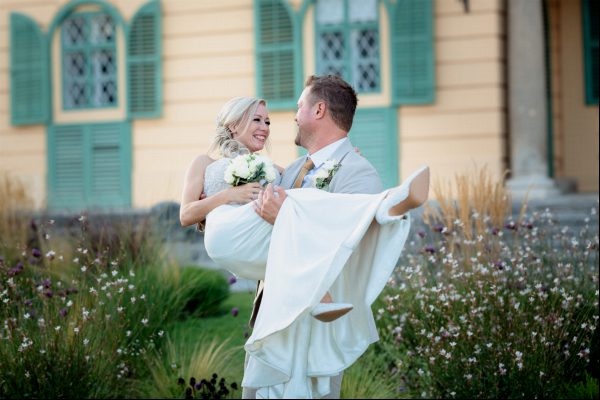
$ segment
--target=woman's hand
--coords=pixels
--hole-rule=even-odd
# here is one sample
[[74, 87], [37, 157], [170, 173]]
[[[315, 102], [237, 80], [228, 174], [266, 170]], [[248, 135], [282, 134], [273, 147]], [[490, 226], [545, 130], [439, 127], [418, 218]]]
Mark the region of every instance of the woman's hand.
[[245, 204], [257, 199], [259, 192], [263, 189], [259, 182], [252, 182], [254, 183], [249, 183], [228, 189], [227, 190], [227, 199], [229, 203], [236, 203]]

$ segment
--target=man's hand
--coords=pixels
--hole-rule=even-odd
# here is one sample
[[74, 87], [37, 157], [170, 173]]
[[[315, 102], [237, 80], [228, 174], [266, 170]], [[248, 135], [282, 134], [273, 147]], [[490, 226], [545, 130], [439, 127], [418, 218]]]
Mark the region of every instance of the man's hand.
[[280, 187], [275, 187], [270, 183], [265, 189], [259, 193], [257, 201], [254, 204], [255, 211], [259, 216], [269, 223], [273, 225], [276, 219], [280, 209], [287, 196], [284, 190]]

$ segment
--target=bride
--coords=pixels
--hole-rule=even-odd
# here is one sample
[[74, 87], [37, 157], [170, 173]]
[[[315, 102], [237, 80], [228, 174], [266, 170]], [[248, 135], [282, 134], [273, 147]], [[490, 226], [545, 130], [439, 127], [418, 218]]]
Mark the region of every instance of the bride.
[[[205, 244], [208, 254], [219, 264], [240, 277], [265, 281], [262, 305], [251, 336], [245, 346], [248, 356], [248, 366], [242, 386], [260, 389], [256, 396], [269, 397], [320, 397], [329, 392], [327, 378], [338, 374], [354, 362], [377, 337], [370, 306], [383, 288], [395, 266], [407, 236], [410, 225], [407, 211], [423, 203], [427, 198], [429, 175], [427, 167], [419, 170], [401, 186], [378, 194], [338, 194], [316, 189], [290, 189], [274, 225], [267, 223], [255, 213], [253, 204], [262, 188], [258, 182], [232, 187], [224, 181], [225, 171], [231, 159], [240, 154], [257, 152], [263, 149], [268, 138], [270, 122], [264, 100], [249, 98], [234, 98], [224, 106], [217, 119], [216, 137], [212, 146], [222, 158], [215, 160], [208, 155], [198, 156], [189, 167], [185, 179], [180, 215], [182, 225], [202, 224], [205, 219]], [[326, 325], [306, 316], [315, 313], [330, 292], [336, 301], [341, 300], [348, 303], [353, 312]]]

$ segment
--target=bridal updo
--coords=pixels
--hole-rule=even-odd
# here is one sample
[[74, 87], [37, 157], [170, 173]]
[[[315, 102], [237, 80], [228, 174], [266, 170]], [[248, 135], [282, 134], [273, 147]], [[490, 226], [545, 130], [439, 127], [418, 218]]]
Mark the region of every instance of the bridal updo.
[[233, 138], [234, 132], [242, 133], [247, 129], [255, 115], [257, 108], [261, 104], [266, 106], [266, 100], [250, 97], [235, 97], [224, 104], [217, 117], [216, 122], [215, 137], [209, 151], [210, 152], [217, 151], [222, 157], [234, 157], [240, 154], [245, 154], [250, 153], [246, 146], [239, 141]]

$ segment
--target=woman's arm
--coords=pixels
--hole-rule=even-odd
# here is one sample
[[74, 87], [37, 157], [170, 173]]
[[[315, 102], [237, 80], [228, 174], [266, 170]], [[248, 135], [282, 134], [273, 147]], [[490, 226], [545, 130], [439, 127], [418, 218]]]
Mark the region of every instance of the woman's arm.
[[208, 214], [214, 209], [221, 205], [231, 203], [238, 203], [245, 204], [255, 199], [261, 188], [260, 183], [251, 183], [233, 188], [226, 189], [211, 196], [201, 199], [201, 195], [204, 187], [204, 176], [206, 167], [214, 161], [207, 155], [199, 155], [192, 163], [186, 172], [182, 194], [182, 199], [180, 209], [180, 222], [182, 226], [189, 226], [194, 224], [203, 222]]

